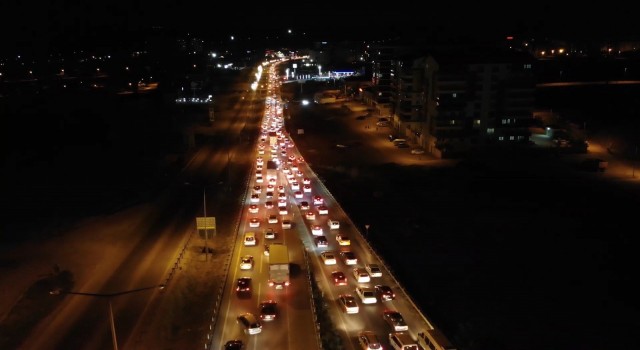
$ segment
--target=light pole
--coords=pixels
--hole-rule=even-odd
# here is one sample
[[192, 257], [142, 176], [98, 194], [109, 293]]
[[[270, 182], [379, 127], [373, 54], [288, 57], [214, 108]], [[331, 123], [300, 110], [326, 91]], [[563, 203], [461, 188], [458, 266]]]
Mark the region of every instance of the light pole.
[[[206, 224], [204, 229], [205, 231], [205, 240], [204, 249], [205, 257], [205, 261], [208, 261], [208, 251], [209, 253], [208, 246], [208, 232]], [[207, 222], [206, 197], [206, 188], [203, 188], [203, 205], [204, 219], [205, 223]]]
[[366, 233], [366, 237], [368, 241], [369, 231], [370, 226], [369, 224], [365, 224]]
[[[132, 290], [110, 293], [92, 293], [76, 292], [70, 291], [61, 293], [61, 294], [76, 295], [89, 296], [94, 297], [105, 298], [108, 300], [109, 312], [109, 319], [112, 338], [113, 346], [113, 350], [118, 350], [118, 346], [116, 334], [115, 324], [113, 312], [112, 307], [112, 299], [117, 296], [154, 289], [162, 290], [165, 288], [165, 284], [161, 284], [153, 286], [140, 288]], [[50, 294], [60, 294], [55, 291], [51, 291]]]

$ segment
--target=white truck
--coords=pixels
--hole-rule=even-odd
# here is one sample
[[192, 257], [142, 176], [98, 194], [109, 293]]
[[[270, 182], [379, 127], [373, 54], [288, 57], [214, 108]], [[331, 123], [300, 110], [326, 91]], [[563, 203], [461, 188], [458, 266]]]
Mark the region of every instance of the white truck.
[[282, 289], [290, 285], [289, 276], [289, 258], [287, 245], [282, 244], [271, 244], [269, 247], [269, 278], [268, 282], [269, 286], [274, 287], [277, 289]]
[[273, 178], [273, 179], [277, 180], [278, 169], [278, 165], [275, 161], [271, 160], [269, 160], [268, 162], [267, 160], [266, 173], [266, 177], [267, 181], [268, 181]]

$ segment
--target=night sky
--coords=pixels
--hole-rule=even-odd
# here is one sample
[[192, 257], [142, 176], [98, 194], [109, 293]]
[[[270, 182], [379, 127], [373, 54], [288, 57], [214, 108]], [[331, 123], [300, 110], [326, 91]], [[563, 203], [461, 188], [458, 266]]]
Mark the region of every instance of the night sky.
[[581, 5], [578, 9], [551, 1], [515, 2], [508, 7], [491, 5], [485, 2], [469, 5], [458, 2], [423, 2], [418, 10], [416, 1], [390, 2], [391, 6], [380, 8], [368, 2], [334, 2], [330, 1], [298, 3], [266, 2], [260, 7], [253, 7], [246, 3], [241, 6], [234, 2], [194, 1], [155, 1], [147, 0], [127, 1], [119, 0], [99, 2], [54, 1], [34, 3], [21, 0], [10, 0], [0, 3], [0, 13], [4, 14], [0, 29], [3, 49], [35, 46], [54, 47], [59, 44], [68, 44], [100, 34], [134, 32], [154, 25], [213, 37], [237, 33], [266, 33], [265, 25], [277, 31], [288, 28], [330, 38], [342, 37], [355, 39], [400, 34], [425, 32], [436, 36], [501, 38], [507, 35], [531, 35], [565, 39], [601, 39], [638, 38], [640, 34], [634, 16], [634, 12], [620, 2], [607, 2], [608, 8]]

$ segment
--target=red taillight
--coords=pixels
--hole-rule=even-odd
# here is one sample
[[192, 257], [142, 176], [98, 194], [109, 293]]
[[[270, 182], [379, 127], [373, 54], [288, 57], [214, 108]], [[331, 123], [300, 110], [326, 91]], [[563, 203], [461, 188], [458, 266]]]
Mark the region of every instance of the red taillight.
[[286, 283], [285, 281], [285, 286], [289, 286], [290, 284], [290, 283], [288, 280]]

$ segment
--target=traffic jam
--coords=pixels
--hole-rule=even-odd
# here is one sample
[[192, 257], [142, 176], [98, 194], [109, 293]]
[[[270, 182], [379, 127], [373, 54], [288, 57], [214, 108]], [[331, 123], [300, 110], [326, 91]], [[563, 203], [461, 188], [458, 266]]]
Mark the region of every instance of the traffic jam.
[[[426, 337], [420, 338], [424, 333], [422, 329], [411, 329], [398, 307], [409, 312], [413, 309], [403, 300], [395, 307], [397, 282], [388, 274], [386, 269], [368, 249], [340, 229], [345, 225], [337, 218], [346, 219], [344, 212], [332, 213], [333, 198], [325, 198], [320, 192], [328, 192], [305, 162], [284, 127], [283, 102], [279, 97], [280, 76], [276, 73], [277, 64], [270, 64], [265, 111], [256, 152], [255, 172], [248, 197], [249, 228], [252, 234], [244, 237], [244, 246], [256, 245], [265, 247], [263, 253], [266, 257], [273, 258], [271, 251], [278, 244], [273, 241], [285, 230], [295, 229], [303, 241], [311, 242], [316, 263], [330, 288], [330, 292], [325, 294], [325, 298], [331, 298], [341, 313], [344, 327], [350, 339], [363, 349], [381, 349], [389, 347], [406, 350], [417, 350], [421, 346], [432, 344]], [[278, 317], [274, 300], [266, 300], [262, 303], [269, 306], [269, 314], [253, 317], [265, 321]], [[240, 270], [250, 270], [253, 266], [253, 256], [244, 256], [241, 260]], [[411, 312], [411, 320], [421, 324], [421, 328], [431, 331], [430, 327], [424, 327], [418, 312]], [[237, 292], [243, 292], [248, 282], [238, 280]], [[375, 308], [376, 317], [371, 320], [369, 308]], [[286, 282], [281, 283], [281, 287], [288, 288], [288, 267]], [[305, 222], [304, 228], [296, 226], [294, 222]], [[245, 332], [250, 335], [259, 333], [256, 329]], [[368, 319], [353, 320], [359, 314]], [[274, 288], [273, 278], [270, 277], [269, 287]]]

